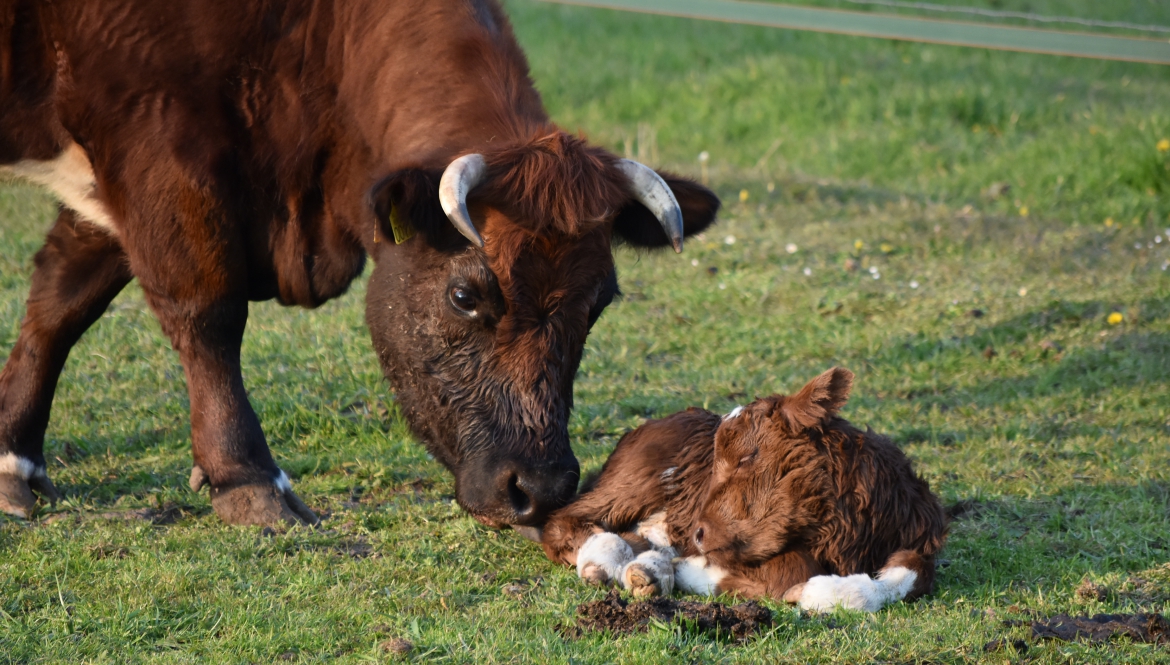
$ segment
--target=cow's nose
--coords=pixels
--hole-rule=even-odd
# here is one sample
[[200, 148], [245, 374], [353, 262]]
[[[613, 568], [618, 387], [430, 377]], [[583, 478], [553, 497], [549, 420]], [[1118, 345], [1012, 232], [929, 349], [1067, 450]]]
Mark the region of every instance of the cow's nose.
[[693, 536], [694, 543], [701, 553], [703, 550], [703, 541], [705, 533], [705, 530], [703, 526], [699, 526], [696, 530]]
[[506, 476], [504, 484], [508, 503], [511, 507], [512, 517], [509, 522], [516, 525], [542, 525], [550, 513], [568, 503], [576, 491], [579, 475], [579, 468], [575, 458], [571, 457], [554, 464], [508, 469], [503, 472]]

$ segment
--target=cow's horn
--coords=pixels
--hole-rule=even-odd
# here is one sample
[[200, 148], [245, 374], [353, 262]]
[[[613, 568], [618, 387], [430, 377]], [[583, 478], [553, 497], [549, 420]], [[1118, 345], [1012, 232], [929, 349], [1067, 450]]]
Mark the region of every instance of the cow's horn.
[[440, 203], [445, 213], [457, 230], [477, 247], [484, 248], [484, 242], [471, 220], [466, 201], [469, 192], [483, 180], [486, 172], [486, 162], [482, 154], [467, 154], [453, 161], [444, 172], [440, 182], [439, 191]]
[[681, 253], [683, 248], [683, 220], [681, 208], [672, 190], [656, 171], [640, 163], [626, 159], [620, 159], [617, 165], [631, 181], [632, 191], [636, 199], [650, 210], [658, 219], [676, 251]]

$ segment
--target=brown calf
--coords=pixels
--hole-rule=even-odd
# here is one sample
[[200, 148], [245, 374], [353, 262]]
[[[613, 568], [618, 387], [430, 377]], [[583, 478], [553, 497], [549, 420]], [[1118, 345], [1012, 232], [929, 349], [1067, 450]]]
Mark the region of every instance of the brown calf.
[[623, 437], [591, 488], [548, 519], [541, 541], [550, 559], [577, 566], [580, 577], [603, 584], [615, 579], [638, 595], [669, 594], [675, 585], [687, 592], [782, 598], [809, 610], [822, 611], [838, 606], [875, 612], [888, 602], [929, 594], [934, 581], [934, 556], [946, 540], [947, 520], [940, 503], [892, 441], [871, 431], [861, 431], [836, 414], [846, 402], [854, 376], [848, 370], [835, 368], [817, 377], [794, 395], [763, 398], [724, 417], [696, 408], [645, 425]]

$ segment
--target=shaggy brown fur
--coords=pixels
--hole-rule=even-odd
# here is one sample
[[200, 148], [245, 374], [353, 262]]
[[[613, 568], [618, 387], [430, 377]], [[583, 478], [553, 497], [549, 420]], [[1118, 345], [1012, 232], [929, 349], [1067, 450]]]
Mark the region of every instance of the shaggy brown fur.
[[[571, 504], [553, 514], [545, 525], [542, 544], [550, 559], [574, 566], [578, 550], [591, 535], [604, 531], [629, 532], [655, 513], [665, 512], [671, 546], [683, 557], [701, 555], [725, 573], [717, 590], [753, 596], [800, 598], [800, 585], [815, 575], [869, 573], [899, 565], [918, 574], [909, 598], [929, 592], [934, 581], [933, 557], [945, 541], [947, 520], [940, 504], [905, 456], [887, 437], [858, 429], [836, 414], [846, 401], [854, 378], [848, 370], [834, 369], [819, 376], [794, 395], [763, 398], [726, 418], [695, 408], [658, 421], [652, 421], [623, 437], [596, 481]], [[629, 538], [636, 552], [647, 547], [639, 538]]]

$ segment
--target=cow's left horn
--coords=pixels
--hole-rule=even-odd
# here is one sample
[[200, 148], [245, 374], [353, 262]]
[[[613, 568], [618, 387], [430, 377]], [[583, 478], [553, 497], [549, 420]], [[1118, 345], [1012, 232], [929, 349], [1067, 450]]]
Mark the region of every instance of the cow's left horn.
[[484, 248], [484, 242], [471, 220], [466, 201], [469, 192], [482, 181], [486, 173], [486, 161], [482, 154], [467, 154], [453, 161], [446, 169], [440, 181], [439, 192], [440, 203], [445, 213], [457, 230], [477, 247]]
[[617, 165], [631, 181], [632, 191], [636, 199], [650, 210], [658, 219], [676, 252], [681, 253], [683, 248], [683, 238], [684, 228], [681, 208], [673, 192], [659, 174], [652, 169], [638, 162], [622, 158]]

